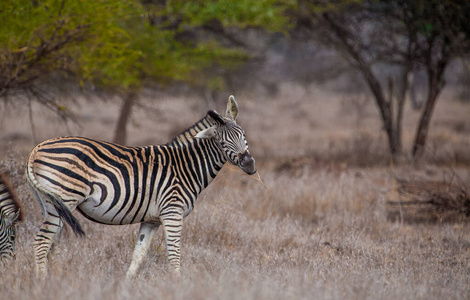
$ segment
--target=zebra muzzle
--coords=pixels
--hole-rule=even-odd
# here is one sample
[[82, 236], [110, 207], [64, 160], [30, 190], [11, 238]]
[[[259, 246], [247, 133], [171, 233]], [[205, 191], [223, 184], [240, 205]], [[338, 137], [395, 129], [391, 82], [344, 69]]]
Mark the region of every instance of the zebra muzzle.
[[239, 155], [239, 167], [246, 173], [250, 175], [254, 174], [257, 171], [255, 167], [255, 160], [251, 155], [251, 154], [247, 151]]

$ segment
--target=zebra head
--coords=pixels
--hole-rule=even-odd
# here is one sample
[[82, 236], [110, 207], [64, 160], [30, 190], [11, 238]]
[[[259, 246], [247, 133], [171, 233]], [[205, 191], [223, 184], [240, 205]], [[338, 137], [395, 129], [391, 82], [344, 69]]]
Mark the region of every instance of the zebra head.
[[16, 221], [18, 220], [20, 213], [18, 210], [16, 213], [9, 214], [8, 216], [0, 216], [0, 259], [2, 260], [5, 258], [10, 258], [14, 257], [14, 252], [16, 233]]
[[194, 137], [199, 138], [213, 138], [217, 143], [224, 154], [225, 158], [232, 164], [237, 166], [246, 173], [250, 175], [256, 173], [255, 160], [250, 153], [248, 148], [248, 144], [246, 140], [244, 130], [235, 122], [238, 115], [238, 106], [234, 96], [230, 96], [228, 100], [225, 118], [215, 111], [209, 111], [208, 113], [211, 118], [215, 121], [216, 125], [201, 131]]

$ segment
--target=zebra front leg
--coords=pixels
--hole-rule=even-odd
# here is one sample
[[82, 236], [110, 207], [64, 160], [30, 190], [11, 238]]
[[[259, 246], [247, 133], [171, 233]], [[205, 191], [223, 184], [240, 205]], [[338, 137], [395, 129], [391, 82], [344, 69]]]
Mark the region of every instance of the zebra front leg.
[[148, 249], [153, 237], [159, 226], [159, 224], [151, 223], [141, 223], [139, 233], [133, 254], [132, 262], [127, 272], [127, 278], [130, 279], [134, 277], [141, 264], [144, 257], [147, 253]]
[[183, 221], [183, 217], [182, 213], [169, 213], [164, 215], [160, 217], [164, 230], [164, 234], [167, 248], [167, 255], [169, 262], [172, 267], [174, 273], [178, 275], [180, 274], [180, 246], [182, 229]]
[[49, 206], [48, 205], [47, 209], [45, 222], [41, 225], [40, 229], [35, 238], [34, 243], [35, 256], [36, 268], [36, 275], [39, 277], [47, 277], [47, 264], [48, 254], [51, 248], [56, 233], [60, 231], [63, 225], [58, 214], [53, 207]]

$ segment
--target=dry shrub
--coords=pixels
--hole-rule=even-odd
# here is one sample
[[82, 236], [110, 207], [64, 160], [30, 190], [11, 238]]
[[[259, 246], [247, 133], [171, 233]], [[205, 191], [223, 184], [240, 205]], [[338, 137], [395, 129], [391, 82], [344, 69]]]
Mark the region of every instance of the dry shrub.
[[439, 131], [430, 135], [426, 148], [424, 159], [426, 161], [438, 165], [449, 166], [447, 165], [470, 166], [470, 138], [467, 136], [463, 136], [454, 132], [446, 131]]
[[396, 194], [399, 200], [389, 201], [387, 203], [388, 218], [393, 220], [400, 219], [404, 221], [413, 223], [418, 222], [455, 222], [470, 221], [470, 198], [468, 190], [464, 185], [447, 182], [419, 180], [397, 180]]

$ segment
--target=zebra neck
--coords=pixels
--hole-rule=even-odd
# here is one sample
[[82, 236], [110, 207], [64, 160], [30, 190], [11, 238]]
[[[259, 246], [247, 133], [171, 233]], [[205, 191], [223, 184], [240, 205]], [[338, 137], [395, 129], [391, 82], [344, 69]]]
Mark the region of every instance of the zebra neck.
[[171, 146], [175, 146], [188, 145], [193, 140], [195, 135], [201, 131], [216, 125], [216, 122], [207, 114], [206, 116], [184, 131], [171, 140], [167, 145]]
[[187, 166], [193, 171], [187, 170], [194, 175], [190, 177], [197, 177], [198, 186], [200, 191], [206, 187], [213, 180], [225, 163], [226, 159], [224, 154], [217, 142], [213, 139], [197, 139], [193, 137], [202, 130], [212, 127], [217, 123], [208, 115], [206, 116], [170, 141], [166, 146], [170, 147], [179, 153], [179, 159], [184, 159]]

